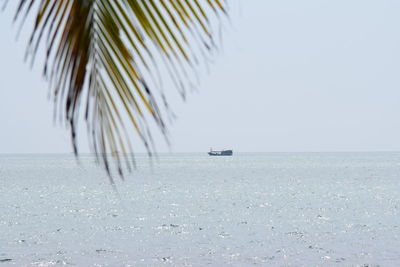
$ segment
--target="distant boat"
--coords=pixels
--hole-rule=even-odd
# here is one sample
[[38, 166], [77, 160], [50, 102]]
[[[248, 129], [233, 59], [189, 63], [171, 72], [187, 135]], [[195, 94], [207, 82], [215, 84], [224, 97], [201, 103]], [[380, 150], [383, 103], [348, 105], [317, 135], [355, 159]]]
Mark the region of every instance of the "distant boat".
[[214, 152], [211, 148], [209, 153], [208, 151], [208, 155], [213, 156], [231, 156], [233, 155], [233, 151], [231, 150], [227, 150], [215, 151]]

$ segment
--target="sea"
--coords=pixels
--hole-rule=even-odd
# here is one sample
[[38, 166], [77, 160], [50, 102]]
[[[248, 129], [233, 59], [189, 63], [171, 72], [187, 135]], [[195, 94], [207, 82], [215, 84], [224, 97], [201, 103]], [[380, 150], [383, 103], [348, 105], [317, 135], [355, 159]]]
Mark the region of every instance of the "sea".
[[231, 157], [210, 157], [205, 153], [179, 154], [161, 154], [151, 159], [144, 155], [135, 155], [136, 168], [124, 176], [124, 180], [114, 175], [115, 187], [111, 184], [108, 176], [92, 155], [81, 155], [78, 160], [72, 155], [0, 155], [0, 266], [365, 266], [400, 266], [400, 153], [377, 153], [236, 153]]

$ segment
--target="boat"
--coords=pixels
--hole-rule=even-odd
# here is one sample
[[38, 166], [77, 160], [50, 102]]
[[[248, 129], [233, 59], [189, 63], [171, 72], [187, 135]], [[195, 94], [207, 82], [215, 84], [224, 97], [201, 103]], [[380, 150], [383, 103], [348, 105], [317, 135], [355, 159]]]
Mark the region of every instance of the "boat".
[[208, 155], [213, 156], [231, 156], [233, 155], [233, 151], [231, 150], [227, 150], [213, 151], [211, 147], [210, 152], [208, 152]]

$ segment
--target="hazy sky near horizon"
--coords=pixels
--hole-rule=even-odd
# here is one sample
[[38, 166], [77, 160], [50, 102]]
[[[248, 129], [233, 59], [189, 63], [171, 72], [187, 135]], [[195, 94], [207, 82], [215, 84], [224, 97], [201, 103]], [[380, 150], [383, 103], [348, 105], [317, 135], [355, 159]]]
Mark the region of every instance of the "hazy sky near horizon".
[[[157, 135], [156, 142], [159, 151], [185, 152], [206, 151], [210, 148], [231, 148], [238, 151], [400, 151], [400, 15], [400, 0], [293, 0], [277, 1], [254, 0], [250, 1], [232, 0], [231, 25], [227, 25], [223, 45], [223, 51], [217, 57], [209, 75], [203, 75], [198, 91], [190, 94], [186, 103], [175, 96], [169, 99], [177, 118], [170, 126], [171, 147], [166, 146], [163, 139]], [[60, 153], [72, 151], [68, 132], [61, 125], [53, 126], [53, 107], [47, 98], [48, 88], [41, 75], [42, 66], [38, 64], [32, 70], [23, 61], [28, 30], [23, 30], [20, 40], [15, 40], [18, 24], [12, 25], [13, 8], [9, 8], [0, 15], [0, 123], [0, 153]], [[167, 94], [177, 95], [175, 88], [167, 88]], [[87, 142], [82, 140], [83, 151], [88, 151]]]

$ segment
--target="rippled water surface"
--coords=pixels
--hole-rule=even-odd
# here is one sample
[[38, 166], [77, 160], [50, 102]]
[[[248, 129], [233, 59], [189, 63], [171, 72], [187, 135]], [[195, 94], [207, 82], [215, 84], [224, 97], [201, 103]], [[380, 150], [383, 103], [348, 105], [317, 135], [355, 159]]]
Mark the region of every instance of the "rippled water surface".
[[298, 154], [280, 154], [238, 154], [232, 157], [210, 157], [200, 154], [161, 155], [151, 168], [148, 158], [137, 156], [137, 170], [126, 178], [125, 182], [117, 181], [118, 194], [114, 192], [107, 177], [90, 156], [83, 156], [79, 165], [72, 156], [0, 156], [0, 266], [45, 266], [64, 265], [87, 266], [224, 266], [228, 265], [239, 266], [259, 265], [264, 266], [400, 266], [400, 153], [320, 153]]

